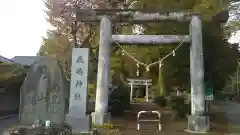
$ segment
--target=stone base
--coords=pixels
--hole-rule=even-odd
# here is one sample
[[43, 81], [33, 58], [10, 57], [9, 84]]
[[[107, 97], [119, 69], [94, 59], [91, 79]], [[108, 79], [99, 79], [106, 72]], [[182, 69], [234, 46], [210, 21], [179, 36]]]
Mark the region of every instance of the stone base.
[[201, 116], [189, 115], [188, 118], [188, 129], [185, 131], [192, 133], [207, 133], [209, 131], [210, 127], [210, 125], [209, 116]]
[[71, 128], [70, 126], [65, 123], [61, 123], [63, 124], [53, 124], [48, 128], [47, 128], [43, 125], [42, 125], [38, 127], [32, 127], [32, 125], [22, 125], [20, 124], [12, 127], [4, 131], [3, 135], [45, 135], [49, 134], [50, 135], [54, 134], [61, 135], [72, 135]]
[[111, 119], [111, 117], [110, 113], [104, 113], [104, 115], [102, 118], [101, 115], [99, 113], [93, 112], [91, 113], [92, 119], [92, 123], [99, 125], [103, 125], [105, 123], [110, 123]]
[[91, 116], [86, 116], [78, 117], [74, 116], [66, 115], [65, 122], [71, 126], [72, 128], [72, 133], [74, 134], [85, 133], [89, 133], [92, 129], [92, 121]]

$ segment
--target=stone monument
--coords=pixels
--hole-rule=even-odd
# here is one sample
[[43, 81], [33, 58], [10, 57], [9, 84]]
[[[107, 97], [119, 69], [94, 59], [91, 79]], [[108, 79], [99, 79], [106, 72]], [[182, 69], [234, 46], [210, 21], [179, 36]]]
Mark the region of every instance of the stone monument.
[[66, 84], [66, 80], [60, 67], [58, 61], [52, 58], [47, 57], [43, 57], [35, 62], [30, 68], [24, 81], [20, 91], [20, 109], [19, 113], [20, 119], [20, 124], [25, 125], [31, 125], [37, 120], [43, 122], [48, 120], [55, 124], [59, 124], [64, 123], [66, 111], [66, 101], [69, 94], [67, 88]]
[[89, 48], [73, 48], [72, 55], [71, 79], [70, 86], [69, 110], [69, 111], [66, 117], [66, 123], [67, 123], [72, 127], [72, 131], [74, 134], [83, 133], [89, 133], [91, 129], [92, 122], [91, 120], [91, 116], [87, 116], [86, 113], [87, 104], [88, 100], [87, 101], [88, 81], [88, 73], [89, 53]]

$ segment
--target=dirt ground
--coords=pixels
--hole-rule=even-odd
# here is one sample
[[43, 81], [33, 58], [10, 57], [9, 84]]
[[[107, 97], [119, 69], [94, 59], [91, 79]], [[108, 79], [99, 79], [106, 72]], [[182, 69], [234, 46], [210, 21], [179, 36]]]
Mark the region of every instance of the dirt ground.
[[[173, 120], [172, 115], [172, 111], [169, 109], [161, 109], [152, 103], [143, 103], [139, 104], [132, 104], [131, 110], [127, 112], [125, 116], [120, 118], [116, 118], [112, 119], [112, 122], [114, 126], [119, 129], [122, 134], [126, 135], [187, 135], [191, 134], [186, 132], [183, 130], [187, 129], [187, 119], [177, 119]], [[211, 132], [208, 133], [208, 135], [227, 135], [229, 134], [228, 129], [228, 121], [223, 112], [216, 112], [213, 108], [211, 114], [210, 112], [211, 122]], [[142, 130], [138, 131], [136, 130], [137, 126], [136, 124], [137, 122], [137, 112], [141, 110], [145, 110], [145, 111], [149, 110], [153, 111], [154, 110], [161, 112], [161, 121], [163, 128], [162, 132], [157, 130], [157, 126], [154, 122], [150, 122], [153, 124], [147, 123], [145, 123], [140, 126]], [[153, 118], [154, 117], [148, 116], [146, 117], [151, 118], [149, 117]]]

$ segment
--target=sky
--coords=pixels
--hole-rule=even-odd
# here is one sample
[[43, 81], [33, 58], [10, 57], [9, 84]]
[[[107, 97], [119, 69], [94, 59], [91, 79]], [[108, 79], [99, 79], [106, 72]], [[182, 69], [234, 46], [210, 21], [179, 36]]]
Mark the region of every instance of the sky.
[[0, 6], [0, 15], [1, 19], [0, 24], [0, 55], [5, 56], [3, 57], [11, 58], [15, 56], [35, 56], [39, 49], [41, 45], [43, 36], [46, 36], [46, 30], [48, 29], [49, 25], [45, 20], [44, 5], [42, 1], [43, 0], [2, 0]]
[[[12, 58], [15, 56], [35, 56], [37, 53], [41, 45], [43, 36], [46, 36], [46, 30], [51, 26], [45, 21], [44, 5], [42, 0], [2, 0], [0, 7], [0, 15], [1, 19], [0, 24], [0, 55], [8, 58]], [[230, 39], [230, 43], [236, 42], [240, 42], [240, 32], [236, 32], [238, 33]]]

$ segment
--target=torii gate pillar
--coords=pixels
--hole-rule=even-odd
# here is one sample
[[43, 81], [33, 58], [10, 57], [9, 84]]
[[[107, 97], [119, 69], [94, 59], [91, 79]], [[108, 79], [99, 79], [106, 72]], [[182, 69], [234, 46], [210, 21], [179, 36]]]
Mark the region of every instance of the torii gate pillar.
[[99, 125], [103, 125], [106, 121], [107, 117], [110, 117], [108, 113], [107, 114], [108, 104], [109, 89], [110, 81], [110, 68], [109, 70], [110, 64], [110, 51], [112, 35], [112, 25], [110, 20], [107, 16], [103, 16], [100, 22], [100, 38], [99, 49], [98, 64], [97, 83], [96, 97], [95, 106], [95, 113], [93, 117], [95, 124]]
[[197, 16], [193, 16], [190, 22], [190, 35], [191, 39], [190, 52], [190, 68], [191, 88], [191, 114], [188, 118], [188, 131], [191, 132], [204, 133], [208, 131], [210, 123], [209, 122], [209, 118], [208, 116], [204, 116], [205, 110], [205, 103], [204, 78], [203, 57], [202, 33], [202, 23], [201, 19]]

